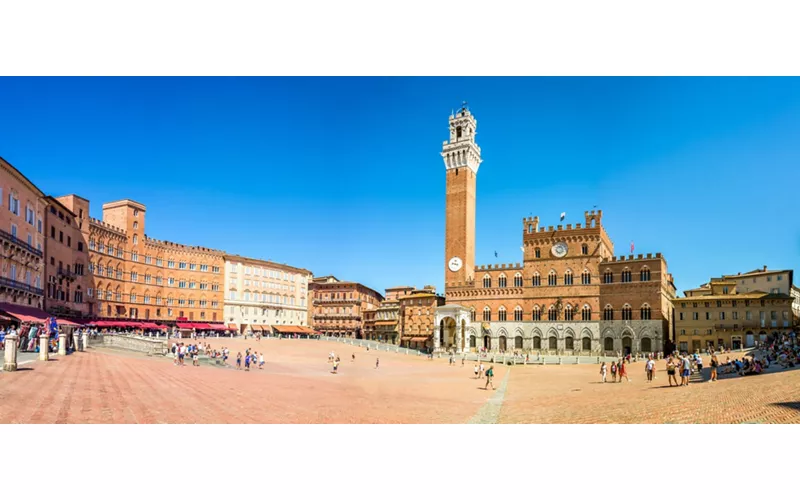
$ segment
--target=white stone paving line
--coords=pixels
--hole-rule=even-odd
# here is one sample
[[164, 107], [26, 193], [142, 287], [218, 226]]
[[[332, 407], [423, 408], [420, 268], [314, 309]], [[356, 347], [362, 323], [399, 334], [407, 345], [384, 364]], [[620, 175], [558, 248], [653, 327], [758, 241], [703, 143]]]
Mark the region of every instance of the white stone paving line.
[[506, 373], [500, 385], [492, 396], [470, 420], [468, 424], [496, 424], [499, 417], [500, 411], [503, 403], [507, 385], [512, 368], [508, 367]]

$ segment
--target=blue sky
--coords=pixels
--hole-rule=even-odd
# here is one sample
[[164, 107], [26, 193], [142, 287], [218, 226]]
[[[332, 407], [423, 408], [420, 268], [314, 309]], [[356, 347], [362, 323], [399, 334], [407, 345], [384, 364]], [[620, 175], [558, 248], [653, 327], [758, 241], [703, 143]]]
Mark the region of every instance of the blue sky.
[[636, 253], [663, 252], [680, 291], [699, 285], [712, 276], [767, 266], [800, 270], [800, 224], [797, 211], [800, 180], [800, 79], [774, 78], [0, 78], [0, 154], [51, 195], [74, 193], [90, 199], [92, 216], [101, 217], [101, 203], [127, 197], [146, 204], [148, 235], [309, 268], [312, 272], [361, 282], [380, 291], [399, 284], [443, 286], [444, 248], [444, 168], [439, 152], [448, 135], [448, 114], [465, 99], [478, 120], [478, 140], [484, 159], [478, 175], [477, 264], [520, 261], [521, 218], [538, 214], [544, 225], [556, 225], [562, 211], [570, 223], [583, 222], [583, 211], [599, 207], [618, 254], [626, 254], [633, 239]]

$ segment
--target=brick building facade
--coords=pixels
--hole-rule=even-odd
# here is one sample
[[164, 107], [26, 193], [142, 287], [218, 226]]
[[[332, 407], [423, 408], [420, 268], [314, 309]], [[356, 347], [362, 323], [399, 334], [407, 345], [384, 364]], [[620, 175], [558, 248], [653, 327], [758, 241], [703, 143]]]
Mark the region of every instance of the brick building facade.
[[523, 219], [522, 230], [523, 263], [474, 266], [476, 176], [481, 162], [479, 149], [475, 143], [477, 121], [465, 107], [450, 118], [450, 141], [445, 141], [442, 154], [446, 169], [445, 293], [448, 304], [437, 312], [434, 348], [543, 351], [564, 353], [637, 352], [661, 351], [670, 339], [674, 285], [665, 260], [660, 253], [615, 257], [613, 244], [602, 223], [602, 211], [586, 211], [583, 223], [541, 227], [537, 217]]
[[313, 279], [309, 287], [313, 303], [313, 329], [325, 335], [341, 337], [364, 338], [364, 322], [363, 311], [377, 309], [383, 299], [382, 295], [374, 290], [359, 283], [342, 281], [332, 276], [326, 276]]
[[88, 295], [88, 290], [93, 287], [91, 278], [86, 271], [89, 260], [89, 254], [87, 242], [89, 230], [84, 231], [83, 226], [85, 222], [82, 218], [81, 203], [77, 203], [78, 215], [56, 198], [48, 196], [46, 200], [49, 206], [46, 210], [45, 223], [46, 245], [46, 278], [44, 308], [49, 314], [60, 317], [81, 318], [92, 316], [96, 311], [96, 304], [93, 297]]
[[103, 204], [103, 220], [89, 217], [89, 201], [75, 195], [67, 195], [56, 199], [76, 214], [88, 251], [87, 273], [90, 277], [87, 295], [96, 306], [92, 315], [101, 318], [122, 318], [172, 323], [181, 318], [197, 322], [223, 323], [222, 267], [224, 262], [224, 252], [199, 246], [190, 246], [151, 238], [146, 235], [146, 206], [130, 199]]

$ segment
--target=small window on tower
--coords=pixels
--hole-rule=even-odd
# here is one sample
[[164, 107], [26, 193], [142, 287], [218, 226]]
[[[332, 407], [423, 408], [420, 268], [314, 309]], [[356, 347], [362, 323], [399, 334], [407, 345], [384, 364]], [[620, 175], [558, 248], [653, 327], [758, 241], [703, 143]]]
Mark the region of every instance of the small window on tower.
[[461, 138], [462, 134], [462, 129], [461, 127], [457, 127], [456, 130], [456, 139], [457, 139]]

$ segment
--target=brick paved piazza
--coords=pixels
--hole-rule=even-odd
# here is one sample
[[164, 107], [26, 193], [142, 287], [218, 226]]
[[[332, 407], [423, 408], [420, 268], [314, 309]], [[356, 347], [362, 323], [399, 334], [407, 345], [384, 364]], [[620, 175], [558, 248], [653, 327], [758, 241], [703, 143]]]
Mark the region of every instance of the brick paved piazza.
[[[631, 366], [632, 383], [601, 384], [595, 365], [512, 367], [505, 387], [502, 383], [509, 368], [496, 365], [496, 392], [482, 390], [483, 383], [472, 378], [472, 365], [450, 367], [445, 359], [434, 360], [380, 352], [380, 368], [374, 369], [376, 352], [335, 343], [302, 340], [214, 341], [215, 347], [226, 345], [234, 352], [248, 345], [267, 353], [265, 370], [246, 372], [214, 367], [174, 367], [170, 361], [101, 350], [79, 353], [44, 363], [29, 363], [16, 373], [0, 373], [0, 423], [461, 423], [481, 421], [508, 423], [727, 423], [757, 422], [800, 423], [800, 371], [786, 371], [749, 377], [730, 377], [715, 383], [694, 384], [687, 388], [668, 388], [662, 371], [651, 386], [645, 382], [642, 362]], [[326, 359], [332, 349], [342, 358], [340, 373], [334, 376]], [[352, 352], [356, 354], [355, 364], [350, 361]]]

